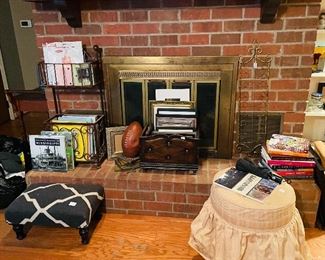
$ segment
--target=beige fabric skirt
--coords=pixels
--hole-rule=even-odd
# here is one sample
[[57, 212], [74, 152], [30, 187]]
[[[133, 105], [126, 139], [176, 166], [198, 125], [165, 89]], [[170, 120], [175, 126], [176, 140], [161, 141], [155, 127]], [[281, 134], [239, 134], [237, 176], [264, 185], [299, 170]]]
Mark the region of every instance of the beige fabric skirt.
[[189, 240], [189, 244], [206, 259], [213, 260], [235, 260], [239, 259], [248, 260], [287, 260], [312, 259], [305, 238], [305, 233], [303, 224], [298, 211], [295, 206], [295, 193], [291, 186], [285, 183], [278, 186], [267, 199], [264, 203], [260, 203], [213, 184], [211, 188], [211, 192], [210, 196], [203, 206], [199, 214], [193, 221], [191, 227], [191, 235]]

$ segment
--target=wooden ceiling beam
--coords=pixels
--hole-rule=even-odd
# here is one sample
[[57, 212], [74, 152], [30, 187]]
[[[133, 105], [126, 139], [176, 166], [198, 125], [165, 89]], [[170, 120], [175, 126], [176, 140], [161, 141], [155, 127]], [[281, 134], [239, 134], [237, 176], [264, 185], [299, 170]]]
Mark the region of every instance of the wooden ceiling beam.
[[276, 15], [278, 11], [279, 5], [280, 7], [281, 0], [261, 0], [261, 9], [260, 22], [263, 23], [274, 23], [275, 21]]
[[[61, 12], [62, 15], [67, 21], [70, 26], [75, 28], [82, 27], [81, 11], [80, 0], [26, 0], [24, 1], [42, 3], [46, 5], [50, 5]], [[260, 23], [274, 23], [279, 6], [280, 6], [281, 0], [261, 0], [261, 6]]]
[[53, 0], [53, 3], [56, 8], [60, 11], [62, 16], [66, 19], [68, 24], [72, 27], [74, 28], [78, 28], [82, 27], [81, 11], [80, 4], [80, 0]]

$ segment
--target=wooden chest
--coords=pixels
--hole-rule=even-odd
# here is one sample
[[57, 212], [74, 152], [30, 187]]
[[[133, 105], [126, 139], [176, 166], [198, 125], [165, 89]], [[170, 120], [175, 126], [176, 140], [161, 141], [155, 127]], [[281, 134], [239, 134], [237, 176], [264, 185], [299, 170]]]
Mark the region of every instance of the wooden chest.
[[153, 134], [155, 135], [143, 136], [140, 139], [141, 143], [140, 160], [140, 164], [141, 168], [167, 169], [174, 170], [185, 170], [196, 171], [198, 168], [198, 148], [197, 150], [198, 139], [191, 137], [182, 135], [166, 134]]

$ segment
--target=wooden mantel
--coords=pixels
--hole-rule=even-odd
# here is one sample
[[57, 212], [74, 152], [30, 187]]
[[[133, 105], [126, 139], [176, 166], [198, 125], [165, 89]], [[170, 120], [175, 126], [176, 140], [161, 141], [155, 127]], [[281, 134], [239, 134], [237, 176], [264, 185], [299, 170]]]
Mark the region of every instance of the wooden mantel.
[[[70, 26], [74, 28], [82, 27], [81, 10], [86, 9], [92, 8], [97, 9], [109, 9], [111, 5], [114, 6], [114, 1], [102, 0], [93, 1], [92, 5], [83, 0], [24, 0], [28, 2], [33, 2], [37, 3], [37, 8], [41, 10], [59, 10]], [[154, 6], [154, 4], [149, 4], [148, 8], [162, 8], [193, 7], [216, 6], [222, 6], [226, 7], [236, 5], [242, 5], [240, 1], [228, 1], [226, 0], [221, 4], [219, 0], [209, 1], [201, 1], [190, 0], [177, 3], [177, 1], [160, 1], [159, 6]], [[261, 5], [260, 23], [274, 23], [279, 6], [280, 6], [281, 0], [249, 0], [245, 1], [245, 5]], [[138, 0], [128, 0], [126, 6], [122, 9], [128, 8], [132, 9], [141, 8], [145, 8], [146, 3], [142, 4], [142, 5], [138, 3]], [[116, 9], [116, 5], [114, 8]]]
[[261, 0], [261, 9], [260, 22], [263, 23], [274, 23], [277, 12], [281, 2], [281, 0]]

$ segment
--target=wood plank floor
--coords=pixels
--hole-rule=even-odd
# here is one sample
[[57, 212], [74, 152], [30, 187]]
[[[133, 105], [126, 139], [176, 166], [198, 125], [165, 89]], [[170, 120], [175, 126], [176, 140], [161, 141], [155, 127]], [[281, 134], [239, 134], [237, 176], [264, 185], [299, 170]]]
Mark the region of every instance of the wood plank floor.
[[29, 232], [27, 236], [24, 240], [19, 241], [15, 239], [15, 234], [9, 225], [5, 223], [3, 214], [1, 214], [0, 227], [0, 259], [44, 259], [45, 254], [48, 259], [149, 259], [195, 259], [197, 260], [202, 259], [198, 254], [187, 245], [190, 229], [189, 231], [190, 220], [174, 218], [111, 214], [104, 214], [102, 218], [98, 223], [91, 238], [89, 245], [85, 246], [80, 243], [79, 233], [76, 229], [64, 228], [48, 228], [35, 226]]
[[[24, 121], [26, 126], [26, 130], [27, 134], [39, 134], [41, 130], [44, 130], [44, 123], [48, 118], [48, 113], [42, 112], [31, 112], [24, 115]], [[24, 134], [23, 130], [22, 125], [19, 119], [14, 119], [16, 120], [10, 120], [0, 125], [0, 135], [5, 135], [13, 137], [22, 138]]]
[[[112, 214], [104, 214], [102, 218], [98, 223], [94, 231], [89, 244], [85, 246], [80, 243], [79, 235], [77, 229], [61, 228], [33, 227], [29, 232], [26, 238], [20, 241], [15, 239], [15, 234], [9, 225], [5, 223], [3, 212], [0, 215], [0, 259], [83, 259], [106, 259], [151, 260], [155, 259], [174, 260], [203, 260], [192, 248], [190, 248], [187, 243], [190, 232], [190, 219], [144, 216]], [[317, 229], [306, 229], [306, 235], [307, 241], [316, 260], [325, 260], [325, 232]]]

